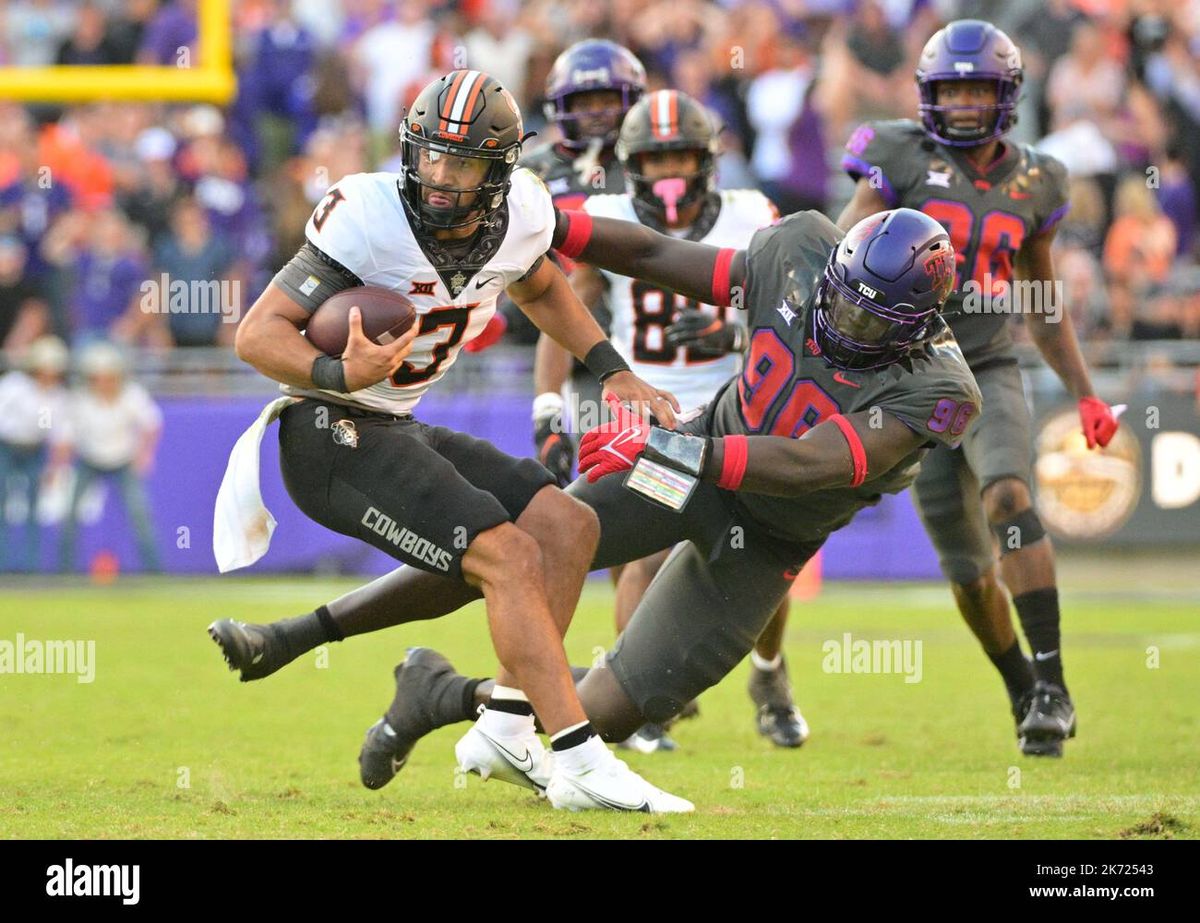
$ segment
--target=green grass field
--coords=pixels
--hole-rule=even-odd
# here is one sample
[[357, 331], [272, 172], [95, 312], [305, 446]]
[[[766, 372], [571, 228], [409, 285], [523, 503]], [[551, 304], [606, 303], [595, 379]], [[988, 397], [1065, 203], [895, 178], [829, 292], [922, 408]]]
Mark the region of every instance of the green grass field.
[[[832, 585], [817, 600], [795, 606], [785, 645], [799, 703], [812, 728], [812, 739], [800, 751], [776, 751], [754, 732], [744, 665], [701, 699], [702, 717], [674, 728], [679, 752], [623, 758], [657, 784], [695, 801], [695, 815], [662, 819], [625, 815], [560, 813], [515, 786], [454, 776], [453, 744], [462, 729], [446, 728], [422, 742], [399, 778], [379, 793], [358, 783], [356, 757], [363, 733], [392, 697], [391, 668], [410, 644], [443, 650], [462, 671], [488, 676], [492, 668], [481, 605], [442, 621], [405, 626], [310, 654], [264, 682], [241, 684], [226, 669], [204, 628], [216, 616], [266, 620], [305, 611], [352, 585], [308, 580], [122, 581], [109, 588], [69, 587], [0, 591], [0, 639], [93, 639], [96, 679], [87, 685], [68, 675], [0, 675], [0, 838], [440, 837], [1031, 838], [1195, 837], [1200, 831], [1200, 607], [1194, 593], [1146, 595], [1066, 591], [1066, 666], [1079, 712], [1079, 734], [1062, 760], [1031, 760], [1018, 754], [1001, 682], [952, 608], [944, 587]], [[922, 679], [908, 685], [902, 676], [823, 673], [822, 644], [849, 631], [857, 639], [914, 639], [923, 642]], [[567, 643], [573, 662], [591, 663], [595, 649], [610, 644], [611, 593], [606, 583], [591, 582]]]

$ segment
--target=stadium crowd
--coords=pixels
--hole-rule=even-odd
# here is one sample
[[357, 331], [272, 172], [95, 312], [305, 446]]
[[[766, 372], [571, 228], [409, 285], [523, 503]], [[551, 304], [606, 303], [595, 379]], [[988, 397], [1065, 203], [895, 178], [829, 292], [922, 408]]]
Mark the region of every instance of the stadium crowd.
[[[539, 95], [551, 61], [567, 44], [587, 36], [608, 36], [630, 47], [646, 63], [652, 88], [674, 86], [706, 102], [725, 122], [722, 186], [760, 186], [786, 213], [802, 208], [836, 209], [849, 190], [836, 168], [840, 146], [861, 119], [915, 115], [914, 57], [940, 21], [974, 14], [1007, 29], [1024, 51], [1027, 78], [1016, 139], [1038, 141], [1070, 168], [1072, 207], [1059, 236], [1059, 267], [1084, 338], [1180, 339], [1200, 336], [1200, 269], [1196, 261], [1196, 178], [1200, 173], [1200, 3], [1168, 0], [1059, 0], [1011, 3], [844, 0], [709, 3], [702, 0], [466, 0], [234, 0], [233, 6], [238, 95], [228, 107], [103, 103], [67, 107], [0, 104], [0, 344], [15, 351], [49, 331], [75, 344], [97, 338], [155, 347], [228, 344], [234, 330], [218, 311], [176, 313], [148, 308], [143, 282], [156, 279], [237, 281], [246, 307], [302, 240], [304, 220], [327, 187], [346, 173], [390, 165], [402, 111], [430, 76], [458, 66], [484, 67], [513, 89], [531, 127], [545, 133]], [[169, 64], [196, 52], [196, 0], [13, 0], [0, 6], [0, 63], [14, 65], [134, 63]]]
[[[232, 0], [237, 96], [226, 106], [108, 102], [64, 106], [0, 101], [0, 370], [13, 369], [0, 384], [6, 407], [18, 408], [31, 388], [61, 388], [68, 361], [58, 350], [30, 345], [51, 334], [81, 352], [100, 342], [153, 351], [232, 344], [237, 319], [303, 242], [305, 221], [328, 187], [348, 173], [396, 167], [397, 126], [416, 92], [434, 76], [459, 67], [484, 68], [512, 90], [539, 142], [552, 135], [541, 109], [544, 82], [556, 55], [579, 38], [606, 37], [626, 45], [647, 65], [650, 89], [677, 87], [710, 106], [724, 124], [720, 185], [762, 188], [785, 213], [812, 207], [836, 215], [852, 188], [838, 167], [842, 145], [861, 120], [916, 117], [918, 97], [912, 73], [923, 42], [946, 20], [970, 16], [988, 19], [1009, 32], [1024, 52], [1025, 80], [1014, 139], [1039, 144], [1069, 167], [1071, 207], [1056, 239], [1056, 263], [1077, 328], [1084, 343], [1200, 339], [1200, 286], [1196, 177], [1200, 176], [1200, 0], [747, 0]], [[183, 67], [197, 55], [197, 0], [10, 0], [0, 3], [0, 66], [143, 64]], [[128, 426], [120, 449], [75, 447], [77, 467], [89, 477], [116, 472], [140, 536], [148, 531], [138, 485], [153, 454], [159, 418], [148, 395], [122, 388], [122, 356], [92, 352], [89, 361], [104, 366], [85, 387], [117, 394]], [[65, 464], [72, 447], [41, 447], [26, 459], [29, 425], [15, 415], [0, 436], [0, 483], [53, 455]], [[217, 304], [173, 299], [167, 284], [221, 282]], [[73, 568], [73, 535], [69, 529], [61, 550], [62, 567]]]

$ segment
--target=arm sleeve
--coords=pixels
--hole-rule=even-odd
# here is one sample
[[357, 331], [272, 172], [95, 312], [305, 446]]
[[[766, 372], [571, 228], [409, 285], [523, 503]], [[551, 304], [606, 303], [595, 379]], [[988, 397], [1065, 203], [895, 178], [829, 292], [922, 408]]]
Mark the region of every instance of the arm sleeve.
[[342, 290], [362, 286], [362, 281], [354, 274], [310, 242], [306, 242], [295, 255], [274, 277], [273, 282], [300, 306], [311, 313], [328, 298]]

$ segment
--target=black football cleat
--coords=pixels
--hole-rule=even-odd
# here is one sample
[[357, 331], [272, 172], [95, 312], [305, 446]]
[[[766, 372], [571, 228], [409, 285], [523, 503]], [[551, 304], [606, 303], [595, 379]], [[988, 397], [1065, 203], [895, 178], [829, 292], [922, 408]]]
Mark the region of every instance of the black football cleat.
[[[435, 723], [429, 699], [436, 690], [437, 680], [448, 673], [455, 673], [454, 668], [444, 656], [428, 648], [415, 647], [408, 650], [407, 658], [395, 668], [396, 695], [387, 714], [368, 729], [359, 757], [360, 779], [365, 787], [375, 790], [387, 785], [405, 764], [416, 742], [439, 726]], [[389, 717], [399, 728], [389, 723]]]
[[1074, 737], [1076, 733], [1076, 719], [1074, 707], [1068, 694], [1060, 686], [1040, 681], [1022, 699], [1016, 709], [1018, 724], [1017, 730], [1019, 747], [1023, 755], [1058, 757], [1063, 756], [1063, 745], [1066, 740]]
[[751, 676], [748, 690], [751, 698], [758, 707], [756, 722], [758, 733], [768, 738], [777, 746], [785, 748], [798, 748], [809, 738], [809, 726], [794, 703], [785, 660], [776, 670], [764, 671], [751, 664]]
[[284, 666], [292, 660], [286, 645], [273, 627], [245, 623], [230, 619], [222, 619], [212, 623], [207, 630], [209, 635], [219, 647], [230, 670], [240, 670], [240, 680], [244, 682], [265, 678]]

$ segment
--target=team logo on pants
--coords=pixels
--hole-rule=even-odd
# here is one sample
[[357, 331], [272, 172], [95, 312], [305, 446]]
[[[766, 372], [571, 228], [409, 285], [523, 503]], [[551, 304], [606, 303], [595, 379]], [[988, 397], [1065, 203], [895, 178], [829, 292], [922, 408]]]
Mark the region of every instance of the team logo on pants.
[[355, 425], [352, 420], [346, 419], [342, 419], [335, 422], [331, 429], [334, 442], [340, 445], [344, 445], [352, 448], [356, 448], [358, 444], [358, 434]]

